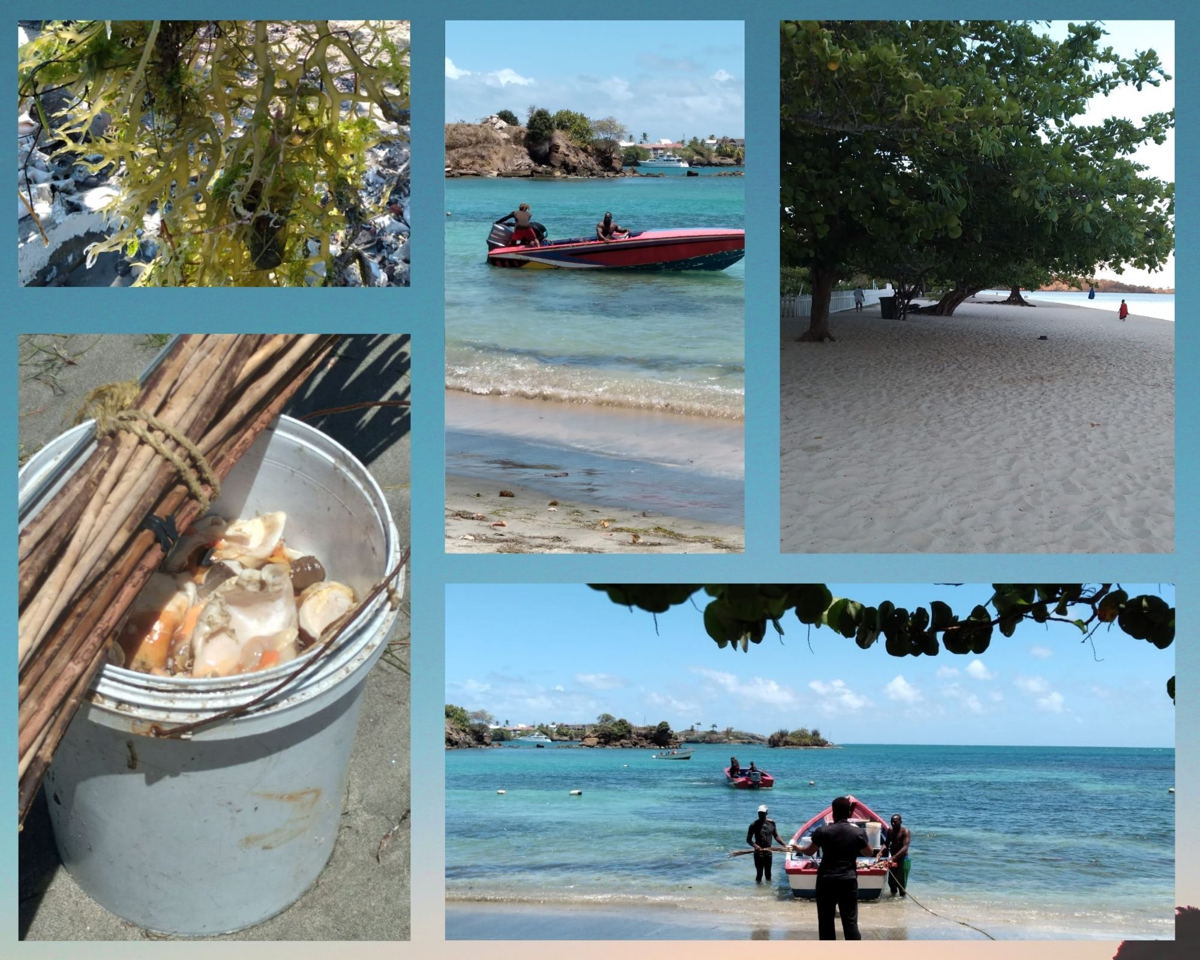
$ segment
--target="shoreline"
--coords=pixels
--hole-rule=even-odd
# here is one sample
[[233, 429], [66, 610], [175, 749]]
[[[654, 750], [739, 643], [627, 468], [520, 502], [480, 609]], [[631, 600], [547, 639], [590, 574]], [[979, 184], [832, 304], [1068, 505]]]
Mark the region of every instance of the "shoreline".
[[728, 553], [744, 551], [744, 527], [703, 521], [634, 509], [606, 507], [559, 499], [543, 492], [504, 481], [497, 483], [448, 474], [445, 479], [445, 549], [447, 553]]
[[[566, 903], [558, 901], [517, 902], [458, 898], [448, 891], [445, 906], [445, 935], [447, 940], [818, 940], [815, 904], [811, 901], [793, 900], [782, 888], [768, 887], [747, 891], [749, 909], [733, 910], [700, 903], [690, 904], [649, 898], [644, 903]], [[929, 914], [914, 902], [886, 897], [860, 905], [859, 922], [863, 940], [986, 940], [982, 934], [961, 925], [958, 920]], [[978, 920], [978, 926], [1000, 941], [1052, 940], [1113, 941], [1130, 938], [1147, 939], [1108, 929], [1062, 931], [1050, 917], [1039, 926], [1019, 918], [1009, 921]], [[1174, 921], [1170, 917], [1161, 939], [1173, 939]], [[837, 939], [842, 940], [840, 920], [837, 925]]]
[[794, 325], [784, 324], [781, 346], [781, 542], [784, 552], [837, 553], [1159, 553], [1175, 549], [1174, 321], [1132, 315], [1125, 323], [1094, 309], [1042, 300], [1035, 309], [967, 301], [951, 318], [919, 314], [902, 321], [881, 320], [878, 309], [832, 316], [833, 344], [796, 343]]

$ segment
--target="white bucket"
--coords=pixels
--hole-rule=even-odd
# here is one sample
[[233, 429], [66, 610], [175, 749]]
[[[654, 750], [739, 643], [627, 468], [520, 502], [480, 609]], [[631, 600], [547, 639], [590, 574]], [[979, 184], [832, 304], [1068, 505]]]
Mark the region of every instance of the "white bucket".
[[865, 824], [865, 828], [868, 841], [868, 845], [874, 849], [878, 849], [881, 845], [881, 832], [882, 824], [877, 821], [870, 821]]
[[[381, 653], [396, 612], [385, 591], [344, 630], [337, 647], [319, 665], [247, 715], [226, 720], [182, 740], [149, 737], [150, 726], [187, 723], [253, 699], [294, 670], [300, 661], [245, 675], [226, 678], [157, 677], [107, 665], [64, 737], [44, 783], [58, 851], [66, 868], [84, 890], [106, 909], [149, 930], [203, 936], [236, 930], [262, 921], [290, 906], [317, 878], [334, 850], [363, 681]], [[214, 510], [229, 518], [282, 509], [287, 512], [287, 544], [318, 557], [331, 575], [363, 596], [398, 563], [402, 549], [385, 499], [365, 467], [328, 436], [296, 420], [283, 418], [254, 444], [225, 481]], [[89, 423], [62, 434], [32, 458], [20, 474], [21, 515], [27, 518], [62, 479], [61, 465], [75, 447], [88, 444]]]

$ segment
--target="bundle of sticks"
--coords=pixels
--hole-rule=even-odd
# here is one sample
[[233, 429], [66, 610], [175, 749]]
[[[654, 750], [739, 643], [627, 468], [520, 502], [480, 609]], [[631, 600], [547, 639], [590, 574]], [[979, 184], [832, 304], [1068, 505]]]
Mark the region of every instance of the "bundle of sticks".
[[21, 531], [19, 542], [19, 811], [23, 822], [55, 750], [96, 673], [104, 666], [110, 645], [130, 604], [163, 559], [165, 538], [153, 528], [169, 519], [180, 533], [205, 511], [219, 484], [263, 430], [273, 422], [292, 395], [327, 357], [339, 338], [319, 335], [192, 335], [180, 337], [141, 385], [114, 385], [92, 399], [98, 439], [97, 447]]

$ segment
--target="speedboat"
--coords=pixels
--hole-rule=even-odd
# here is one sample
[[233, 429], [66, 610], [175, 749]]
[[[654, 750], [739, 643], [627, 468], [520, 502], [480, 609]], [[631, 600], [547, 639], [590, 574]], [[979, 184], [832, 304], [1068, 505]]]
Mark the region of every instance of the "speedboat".
[[543, 746], [552, 742], [551, 738], [540, 731], [539, 731], [517, 738], [515, 742], [520, 743], [532, 743], [538, 746]]
[[511, 245], [511, 227], [496, 223], [489, 234], [487, 260], [489, 264], [503, 267], [650, 270], [723, 270], [744, 257], [744, 230], [728, 228], [700, 228], [635, 231], [620, 239], [606, 240], [585, 237], [543, 241], [537, 246]]
[[692, 758], [692, 749], [675, 748], [659, 752], [652, 755], [651, 759], [674, 760], [687, 760]]
[[740, 768], [735, 774], [731, 767], [727, 767], [724, 772], [729, 786], [739, 789], [764, 789], [773, 787], [775, 781], [773, 776], [766, 772], [756, 768], [752, 770], [744, 767]]
[[[859, 900], [877, 900], [886, 885], [887, 866], [877, 859], [882, 846], [884, 821], [868, 807], [853, 796], [848, 796], [852, 804], [850, 822], [863, 827], [867, 833], [868, 843], [875, 852], [875, 857], [858, 857], [856, 867]], [[794, 898], [814, 898], [817, 872], [821, 859], [819, 855], [806, 855], [791, 851], [785, 855], [784, 868]], [[828, 807], [813, 817], [800, 828], [791, 839], [790, 845], [797, 848], [807, 847], [811, 841], [811, 834], [820, 826], [833, 822], [832, 808]]]
[[687, 160], [672, 153], [663, 153], [645, 160], [641, 160], [637, 163], [639, 167], [680, 168], [688, 168], [689, 164]]

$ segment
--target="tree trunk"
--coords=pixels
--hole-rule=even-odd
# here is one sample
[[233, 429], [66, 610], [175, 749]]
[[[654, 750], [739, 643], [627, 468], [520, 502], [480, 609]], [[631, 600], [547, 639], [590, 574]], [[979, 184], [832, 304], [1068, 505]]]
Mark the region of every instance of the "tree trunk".
[[834, 341], [829, 329], [829, 310], [832, 292], [836, 277], [833, 272], [822, 267], [813, 267], [811, 271], [812, 294], [809, 329], [796, 340], [806, 342]]
[[979, 291], [971, 289], [956, 288], [944, 294], [933, 312], [940, 316], [951, 316], [956, 308], [963, 302]]
[[1001, 302], [1003, 303], [1024, 306], [1032, 306], [1022, 297], [1019, 286], [1012, 286], [1008, 298]]

